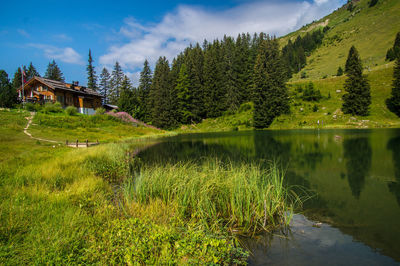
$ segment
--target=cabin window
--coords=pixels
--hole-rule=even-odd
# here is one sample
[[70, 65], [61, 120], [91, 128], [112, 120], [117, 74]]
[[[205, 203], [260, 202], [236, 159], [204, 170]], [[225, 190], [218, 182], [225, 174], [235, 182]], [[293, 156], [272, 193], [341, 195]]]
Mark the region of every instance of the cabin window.
[[57, 96], [57, 102], [60, 102], [62, 105], [64, 102], [64, 96]]

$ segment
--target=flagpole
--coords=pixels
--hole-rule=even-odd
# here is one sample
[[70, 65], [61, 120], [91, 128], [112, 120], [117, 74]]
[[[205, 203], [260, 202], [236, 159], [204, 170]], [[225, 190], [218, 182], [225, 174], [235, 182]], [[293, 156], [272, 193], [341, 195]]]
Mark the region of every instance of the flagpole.
[[22, 101], [24, 101], [24, 79], [23, 64], [21, 67], [21, 82], [22, 86], [21, 84], [22, 88]]

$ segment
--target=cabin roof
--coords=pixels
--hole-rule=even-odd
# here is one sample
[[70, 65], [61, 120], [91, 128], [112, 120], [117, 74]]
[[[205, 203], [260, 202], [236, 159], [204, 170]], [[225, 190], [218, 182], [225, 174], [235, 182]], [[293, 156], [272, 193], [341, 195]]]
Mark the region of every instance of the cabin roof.
[[59, 81], [52, 80], [36, 76], [32, 78], [26, 83], [25, 82], [24, 88], [32, 84], [35, 80], [53, 89], [54, 90], [61, 90], [68, 91], [79, 94], [84, 95], [88, 95], [102, 97], [99, 93], [91, 89], [86, 87], [63, 82]]

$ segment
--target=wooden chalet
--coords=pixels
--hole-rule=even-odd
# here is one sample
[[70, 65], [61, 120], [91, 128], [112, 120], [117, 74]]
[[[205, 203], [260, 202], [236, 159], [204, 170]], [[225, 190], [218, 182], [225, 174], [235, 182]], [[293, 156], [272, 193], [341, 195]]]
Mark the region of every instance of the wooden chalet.
[[102, 106], [102, 96], [97, 92], [91, 89], [78, 85], [78, 82], [66, 83], [34, 76], [25, 85], [17, 90], [20, 100], [27, 102], [36, 102], [40, 103], [51, 102], [59, 102], [63, 107], [72, 106], [76, 107], [80, 113], [87, 114], [94, 114], [96, 109]]

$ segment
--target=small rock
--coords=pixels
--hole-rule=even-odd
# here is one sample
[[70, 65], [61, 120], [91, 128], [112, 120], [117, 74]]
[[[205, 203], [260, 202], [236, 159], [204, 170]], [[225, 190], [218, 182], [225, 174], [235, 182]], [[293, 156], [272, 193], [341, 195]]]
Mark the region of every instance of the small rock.
[[336, 93], [341, 93], [341, 90], [339, 88], [337, 91], [336, 89]]
[[327, 108], [325, 107], [320, 108], [323, 110], [324, 110]]
[[354, 121], [358, 120], [354, 117], [350, 117], [349, 120]]
[[337, 115], [333, 115], [332, 117], [333, 119], [337, 119]]
[[304, 110], [304, 108], [301, 107], [300, 110], [302, 113]]

